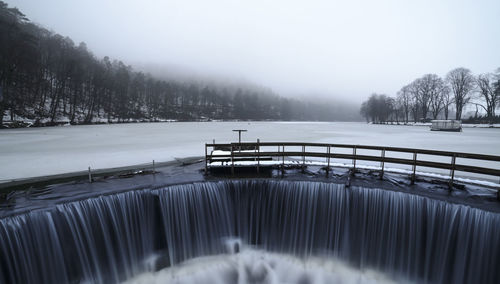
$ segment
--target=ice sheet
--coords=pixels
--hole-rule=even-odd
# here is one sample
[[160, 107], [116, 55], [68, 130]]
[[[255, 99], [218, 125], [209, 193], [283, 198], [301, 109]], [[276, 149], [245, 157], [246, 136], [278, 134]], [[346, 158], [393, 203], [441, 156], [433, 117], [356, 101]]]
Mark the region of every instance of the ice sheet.
[[363, 123], [281, 122], [173, 122], [169, 123], [145, 123], [34, 128], [0, 130], [0, 181], [86, 170], [89, 166], [95, 169], [124, 166], [135, 164], [166, 161], [189, 156], [204, 156], [204, 143], [212, 143], [213, 139], [220, 143], [237, 141], [237, 135], [231, 129], [248, 129], [242, 136], [242, 141], [255, 141], [259, 138], [262, 142], [283, 141], [315, 142], [322, 143], [341, 143], [394, 146], [500, 155], [500, 129], [467, 128], [460, 132], [431, 132], [427, 126], [374, 125]]

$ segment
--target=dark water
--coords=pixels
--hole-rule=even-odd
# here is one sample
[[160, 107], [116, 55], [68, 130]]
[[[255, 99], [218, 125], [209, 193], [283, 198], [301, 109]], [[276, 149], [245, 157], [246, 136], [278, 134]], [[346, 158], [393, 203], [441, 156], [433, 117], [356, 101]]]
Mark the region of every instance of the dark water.
[[123, 281], [143, 272], [173, 265], [195, 257], [225, 253], [228, 249], [222, 240], [237, 237], [244, 243], [273, 252], [292, 254], [302, 258], [315, 255], [326, 255], [339, 258], [360, 269], [375, 269], [403, 279], [421, 282], [452, 283], [496, 283], [500, 277], [500, 214], [411, 194], [371, 188], [351, 187], [330, 183], [257, 180], [253, 181], [224, 181], [173, 186], [162, 189], [133, 191], [58, 205], [51, 210], [38, 210], [0, 220], [0, 283], [56, 283], [81, 282], [110, 283]]

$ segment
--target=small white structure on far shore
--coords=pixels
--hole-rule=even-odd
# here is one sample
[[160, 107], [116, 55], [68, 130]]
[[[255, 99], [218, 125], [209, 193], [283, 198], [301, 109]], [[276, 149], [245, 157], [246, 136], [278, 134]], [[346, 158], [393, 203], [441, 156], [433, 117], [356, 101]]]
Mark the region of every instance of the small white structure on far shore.
[[459, 132], [462, 130], [461, 121], [459, 120], [432, 120], [431, 131], [450, 131]]

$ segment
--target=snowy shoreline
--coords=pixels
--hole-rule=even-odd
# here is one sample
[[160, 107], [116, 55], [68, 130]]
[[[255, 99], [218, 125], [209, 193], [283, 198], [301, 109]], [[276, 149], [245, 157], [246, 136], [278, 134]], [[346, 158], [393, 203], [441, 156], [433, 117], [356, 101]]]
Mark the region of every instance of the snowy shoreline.
[[[465, 128], [500, 128], [500, 124], [490, 124], [484, 123], [486, 124], [466, 123], [462, 123], [462, 127]], [[387, 123], [381, 124], [383, 123], [377, 124], [369, 123], [367, 124], [379, 125], [398, 126], [425, 126], [429, 127], [433, 124], [429, 123], [422, 123], [416, 122], [418, 123]]]
[[[165, 119], [133, 119], [122, 121], [123, 120], [114, 119], [110, 121], [106, 119], [96, 121], [88, 122], [76, 122], [72, 123], [68, 120], [56, 121], [53, 122], [49, 121], [45, 121], [25, 120], [15, 120], [13, 121], [9, 120], [5, 120], [1, 126], [0, 124], [0, 129], [30, 128], [39, 127], [45, 127], [66, 126], [89, 125], [115, 124], [138, 123], [150, 123], [173, 122], [179, 122], [185, 120]], [[198, 122], [202, 122], [206, 120], [187, 120], [185, 121]]]
[[[199, 119], [188, 120], [168, 119], [130, 119], [124, 120], [114, 119], [110, 120], [106, 119], [102, 119], [90, 122], [80, 122], [72, 123], [68, 120], [64, 120], [52, 122], [48, 121], [38, 121], [28, 119], [24, 120], [5, 120], [1, 126], [0, 124], [0, 129], [32, 128], [53, 127], [87, 125], [101, 125], [124, 124], [147, 123], [161, 123], [184, 122], [303, 122], [301, 121], [269, 120], [250, 120], [228, 119], [223, 119], [219, 120], [217, 119], [201, 118]], [[413, 126], [430, 127], [432, 123], [392, 123], [378, 124], [368, 123], [366, 124], [375, 125], [400, 126]], [[500, 124], [474, 124], [462, 123], [462, 128], [500, 128]], [[330, 121], [333, 122], [345, 122], [343, 121]], [[324, 121], [311, 121], [313, 122], [322, 122]], [[360, 122], [358, 121], [348, 121], [351, 122]], [[303, 121], [306, 122], [312, 122], [310, 121]]]
[[[152, 123], [162, 123], [185, 122], [298, 122], [323, 122], [323, 121], [297, 121], [273, 120], [250, 120], [228, 119], [203, 119], [186, 120], [168, 119], [130, 119], [125, 121], [121, 121], [117, 119], [114, 119], [110, 121], [106, 119], [99, 121], [94, 121], [89, 123], [85, 122], [70, 123], [70, 121], [42, 122], [37, 124], [35, 121], [29, 120], [4, 121], [3, 125], [0, 125], [0, 129], [32, 128], [57, 127], [61, 127], [85, 125], [102, 125], [125, 124]], [[350, 121], [331, 121], [334, 122], [352, 122]], [[330, 121], [324, 121], [326, 124]], [[360, 122], [358, 121], [351, 121], [354, 122]]]

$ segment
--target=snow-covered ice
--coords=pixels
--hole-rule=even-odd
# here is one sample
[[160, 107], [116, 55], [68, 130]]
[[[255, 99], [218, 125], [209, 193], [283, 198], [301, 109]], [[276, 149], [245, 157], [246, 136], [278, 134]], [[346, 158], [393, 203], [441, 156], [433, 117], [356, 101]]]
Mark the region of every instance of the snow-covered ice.
[[33, 128], [0, 130], [0, 181], [86, 170], [89, 166], [96, 169], [124, 166], [144, 163], [169, 161], [178, 158], [204, 155], [204, 143], [211, 143], [213, 139], [220, 143], [237, 141], [237, 135], [231, 129], [249, 129], [242, 136], [243, 141], [255, 141], [259, 138], [262, 142], [281, 141], [289, 141], [370, 145], [380, 145], [500, 155], [500, 129], [467, 128], [460, 132], [431, 132], [428, 127], [418, 126], [374, 125], [363, 123], [281, 122], [175, 122], [171, 123], [146, 123]]

